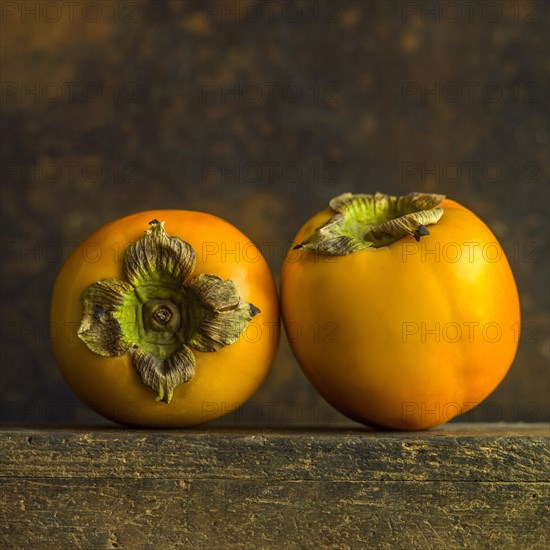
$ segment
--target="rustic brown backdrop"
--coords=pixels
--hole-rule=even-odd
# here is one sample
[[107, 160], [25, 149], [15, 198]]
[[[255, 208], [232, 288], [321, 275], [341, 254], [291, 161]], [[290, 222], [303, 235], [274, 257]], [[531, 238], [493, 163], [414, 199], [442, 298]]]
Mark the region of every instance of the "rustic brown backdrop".
[[[55, 275], [71, 247], [104, 222], [142, 209], [175, 207], [213, 212], [233, 222], [258, 243], [278, 277], [287, 244], [302, 222], [343, 191], [404, 193], [413, 190], [443, 193], [469, 206], [489, 224], [505, 248], [520, 288], [524, 330], [517, 358], [507, 378], [488, 400], [461, 420], [486, 421], [537, 421], [550, 419], [548, 310], [549, 174], [548, 3], [540, 2], [451, 3], [400, 1], [196, 2], [187, 1], [123, 2], [3, 2], [1, 10], [2, 97], [1, 248], [2, 260], [0, 421], [14, 423], [106, 423], [78, 401], [58, 374], [50, 349], [48, 331], [49, 298]], [[343, 418], [326, 404], [305, 380], [284, 339], [272, 373], [251, 401], [221, 424], [338, 424]]]

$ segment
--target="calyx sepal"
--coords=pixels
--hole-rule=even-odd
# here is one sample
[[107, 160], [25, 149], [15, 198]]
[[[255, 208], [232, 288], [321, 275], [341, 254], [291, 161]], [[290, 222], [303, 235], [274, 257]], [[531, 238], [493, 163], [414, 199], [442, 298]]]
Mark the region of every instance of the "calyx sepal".
[[196, 358], [191, 348], [201, 352], [214, 352], [237, 341], [252, 318], [260, 312], [258, 308], [241, 298], [234, 282], [211, 274], [192, 275], [195, 268], [195, 255], [192, 245], [178, 238], [169, 236], [164, 229], [164, 223], [153, 220], [144, 236], [126, 249], [123, 260], [124, 281], [112, 278], [98, 281], [86, 288], [80, 297], [83, 310], [78, 335], [91, 351], [104, 357], [115, 357], [131, 352], [133, 366], [144, 384], [157, 392], [157, 399], [169, 403], [177, 386], [189, 382], [195, 374]]
[[430, 234], [427, 226], [438, 222], [444, 212], [440, 205], [446, 196], [437, 194], [413, 193], [403, 196], [393, 196], [380, 193], [372, 194], [359, 194], [345, 193], [334, 198], [329, 202], [329, 206], [335, 213], [326, 223], [316, 229], [313, 234], [300, 243], [294, 248], [329, 256], [340, 256], [350, 254], [366, 248], [378, 248], [387, 246], [407, 235], [414, 237], [416, 241]]

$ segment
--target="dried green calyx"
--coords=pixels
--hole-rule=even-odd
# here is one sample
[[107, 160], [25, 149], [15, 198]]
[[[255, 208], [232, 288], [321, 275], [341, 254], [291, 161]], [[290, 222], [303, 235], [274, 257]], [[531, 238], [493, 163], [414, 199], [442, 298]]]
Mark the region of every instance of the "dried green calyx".
[[313, 234], [295, 247], [322, 255], [333, 256], [347, 255], [366, 248], [377, 248], [389, 245], [407, 235], [413, 236], [417, 241], [424, 236], [429, 235], [428, 225], [437, 223], [443, 214], [443, 210], [440, 205], [444, 199], [444, 195], [415, 193], [403, 196], [394, 196], [378, 193], [373, 195], [344, 193], [331, 200], [329, 206], [335, 213], [325, 224], [315, 230]]
[[145, 384], [157, 392], [157, 400], [170, 401], [177, 386], [190, 380], [195, 374], [195, 356], [191, 348], [203, 352], [214, 352], [237, 341], [251, 319], [259, 313], [259, 309], [241, 298], [234, 282], [211, 274], [201, 274], [191, 278], [195, 265], [195, 254], [191, 245], [176, 237], [170, 237], [164, 229], [164, 223], [153, 220], [144, 237], [128, 247], [123, 257], [123, 269], [126, 280], [104, 279], [90, 285], [81, 296], [83, 312], [78, 335], [91, 351], [106, 357], [118, 356], [130, 351], [133, 365]]

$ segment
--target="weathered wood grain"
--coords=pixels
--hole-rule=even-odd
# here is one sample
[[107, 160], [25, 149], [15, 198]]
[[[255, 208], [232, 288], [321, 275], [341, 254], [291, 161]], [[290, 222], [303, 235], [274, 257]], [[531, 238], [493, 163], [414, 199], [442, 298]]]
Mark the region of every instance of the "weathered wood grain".
[[10, 548], [316, 548], [546, 548], [550, 542], [547, 519], [550, 515], [550, 426], [476, 426], [454, 425], [424, 433], [395, 433], [364, 430], [286, 430], [270, 431], [219, 429], [167, 431], [64, 429], [0, 429], [0, 548]]

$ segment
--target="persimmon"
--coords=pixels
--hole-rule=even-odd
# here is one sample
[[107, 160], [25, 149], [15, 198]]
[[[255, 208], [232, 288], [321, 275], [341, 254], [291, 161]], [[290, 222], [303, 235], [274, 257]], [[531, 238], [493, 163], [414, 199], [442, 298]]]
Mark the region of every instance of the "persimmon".
[[179, 427], [195, 425], [227, 414], [242, 404], [254, 393], [268, 373], [278, 344], [279, 320], [277, 292], [270, 270], [260, 252], [248, 238], [230, 223], [210, 214], [181, 210], [158, 210], [143, 212], [119, 219], [100, 228], [81, 243], [63, 265], [54, 286], [51, 309], [52, 342], [56, 360], [66, 381], [81, 399], [105, 417], [126, 424], [157, 427]]
[[331, 200], [329, 208], [313, 216], [298, 232], [284, 262], [281, 278], [281, 304], [283, 320], [294, 354], [307, 377], [329, 403], [349, 417], [366, 424], [401, 430], [425, 429], [445, 422], [477, 405], [489, 395], [503, 379], [514, 360], [519, 340], [520, 312], [518, 294], [512, 271], [501, 246], [489, 228], [470, 210], [440, 195], [414, 193], [406, 196], [396, 197], [378, 193], [374, 195], [353, 195], [348, 193]]

